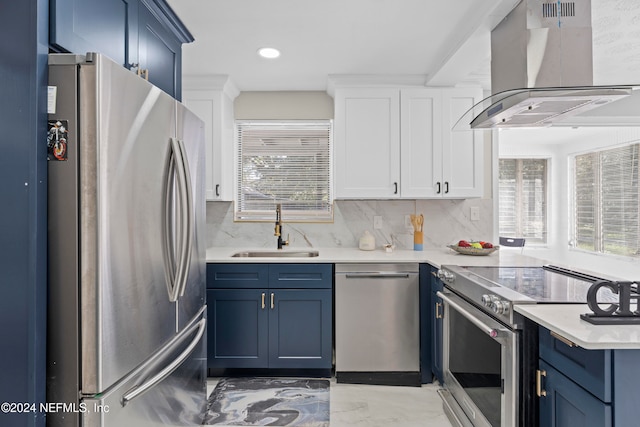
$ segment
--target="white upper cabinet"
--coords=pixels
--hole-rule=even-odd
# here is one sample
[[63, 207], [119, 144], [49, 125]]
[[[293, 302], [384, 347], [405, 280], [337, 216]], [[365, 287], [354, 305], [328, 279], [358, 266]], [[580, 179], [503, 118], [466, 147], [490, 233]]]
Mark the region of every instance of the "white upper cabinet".
[[349, 198], [353, 199], [366, 198], [400, 198], [400, 122], [399, 112], [400, 92], [394, 89], [345, 89], [336, 91], [335, 100], [334, 141], [335, 191], [336, 198]]
[[183, 103], [205, 123], [206, 181], [205, 193], [207, 201], [233, 201], [233, 175], [234, 123], [233, 102], [238, 93], [236, 89], [228, 84], [226, 79], [219, 80], [197, 79], [189, 80], [185, 79], [185, 88], [183, 92]]
[[384, 89], [359, 88], [355, 89], [336, 89], [335, 100], [335, 198], [355, 199], [424, 198], [464, 198], [481, 197], [483, 193], [483, 154], [480, 131], [455, 132], [451, 130], [456, 121], [481, 98], [481, 90], [473, 88], [422, 88]]

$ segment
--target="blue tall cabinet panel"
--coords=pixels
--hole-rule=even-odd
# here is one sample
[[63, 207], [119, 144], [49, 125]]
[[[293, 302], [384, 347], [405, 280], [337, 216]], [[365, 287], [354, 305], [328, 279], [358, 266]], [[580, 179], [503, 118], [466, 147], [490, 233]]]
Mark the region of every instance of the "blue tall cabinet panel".
[[208, 341], [208, 365], [210, 369], [258, 368], [263, 369], [330, 369], [332, 365], [332, 297], [333, 269], [331, 264], [282, 264], [239, 263], [235, 264], [207, 264]]
[[[48, 1], [43, 0], [2, 1], [3, 35], [0, 39], [0, 114], [4, 123], [9, 124], [12, 130], [0, 139], [3, 154], [0, 158], [0, 199], [4, 202], [0, 212], [0, 362], [0, 402], [29, 403], [38, 406], [45, 401], [46, 383], [47, 247], [47, 177], [46, 146], [47, 118], [46, 111], [47, 89], [48, 19]], [[45, 427], [45, 414], [39, 411], [5, 413], [0, 410], [0, 427]]]

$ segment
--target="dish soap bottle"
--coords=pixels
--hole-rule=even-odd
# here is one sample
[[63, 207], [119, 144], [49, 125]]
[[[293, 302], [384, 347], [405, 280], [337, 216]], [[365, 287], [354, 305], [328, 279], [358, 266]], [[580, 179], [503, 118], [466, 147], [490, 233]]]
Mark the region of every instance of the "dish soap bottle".
[[375, 248], [375, 239], [373, 235], [367, 230], [365, 230], [363, 234], [359, 240], [359, 249], [362, 250], [374, 250]]

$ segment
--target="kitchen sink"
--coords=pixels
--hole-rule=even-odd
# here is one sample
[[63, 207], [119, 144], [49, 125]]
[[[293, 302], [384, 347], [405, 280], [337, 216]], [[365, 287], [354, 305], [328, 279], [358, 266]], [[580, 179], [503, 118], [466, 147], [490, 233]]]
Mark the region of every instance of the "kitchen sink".
[[233, 253], [232, 257], [252, 258], [271, 257], [277, 258], [286, 257], [298, 258], [315, 257], [319, 256], [319, 251], [244, 251], [242, 252]]

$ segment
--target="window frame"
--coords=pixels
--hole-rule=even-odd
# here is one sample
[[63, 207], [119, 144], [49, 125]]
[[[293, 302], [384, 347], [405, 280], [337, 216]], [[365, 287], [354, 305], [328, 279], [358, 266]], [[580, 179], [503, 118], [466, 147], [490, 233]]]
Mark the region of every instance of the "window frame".
[[[569, 194], [570, 198], [569, 233], [570, 233], [568, 246], [570, 250], [587, 254], [633, 260], [640, 258], [640, 219], [637, 232], [638, 248], [636, 253], [631, 255], [613, 252], [607, 252], [603, 236], [605, 232], [603, 225], [606, 220], [603, 210], [604, 203], [602, 199], [602, 188], [603, 184], [600, 182], [595, 185], [600, 189], [595, 198], [595, 215], [594, 233], [596, 233], [593, 238], [593, 250], [579, 246], [578, 242], [577, 227], [578, 229], [577, 212], [578, 207], [576, 197], [578, 183], [576, 175], [577, 171], [576, 159], [581, 156], [599, 154], [624, 149], [635, 145], [640, 153], [640, 141], [634, 140], [622, 144], [600, 147], [577, 153], [571, 154], [569, 158], [570, 183]], [[598, 174], [601, 175], [602, 160], [601, 158], [596, 161], [598, 170]], [[638, 185], [638, 214], [640, 217], [640, 185]], [[639, 178], [640, 176], [640, 171], [637, 171]]]
[[[547, 246], [549, 241], [549, 232], [551, 224], [550, 211], [551, 213], [551, 174], [552, 158], [549, 156], [503, 155], [498, 158], [497, 166], [498, 168], [497, 175], [498, 179], [497, 186], [497, 220], [498, 234], [502, 237], [508, 237], [525, 238], [528, 246]], [[518, 162], [529, 160], [545, 162], [544, 187], [544, 228], [542, 238], [532, 237], [524, 234], [524, 227], [522, 224], [520, 232], [515, 235], [500, 232], [500, 160], [514, 160]], [[522, 187], [520, 190], [515, 190], [522, 192]]]
[[[246, 119], [234, 120], [234, 222], [274, 222], [277, 203], [282, 205], [282, 220], [291, 223], [332, 223], [334, 219], [335, 204], [333, 155], [334, 145], [334, 125], [332, 119], [258, 119], [254, 120]], [[327, 173], [328, 179], [326, 190], [327, 194], [326, 209], [315, 210], [291, 209], [292, 201], [288, 199], [274, 198], [265, 209], [247, 210], [241, 210], [241, 198], [242, 166], [241, 151], [242, 147], [241, 138], [241, 126], [250, 124], [279, 126], [296, 125], [319, 125], [328, 127]]]

